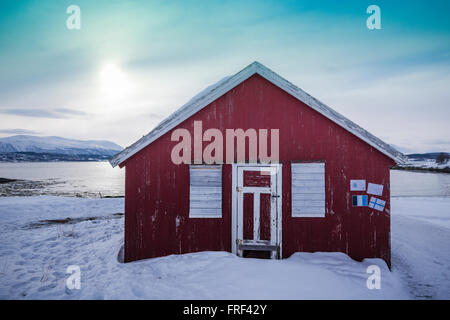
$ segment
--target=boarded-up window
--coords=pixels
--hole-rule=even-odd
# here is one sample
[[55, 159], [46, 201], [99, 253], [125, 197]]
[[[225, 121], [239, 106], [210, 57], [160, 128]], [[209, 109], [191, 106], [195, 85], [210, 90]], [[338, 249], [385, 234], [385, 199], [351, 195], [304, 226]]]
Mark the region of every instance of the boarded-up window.
[[292, 217], [325, 217], [325, 163], [291, 163], [292, 178], [291, 182], [292, 186]]
[[213, 166], [203, 165], [190, 165], [190, 203], [189, 218], [222, 218], [222, 166], [218, 165]]

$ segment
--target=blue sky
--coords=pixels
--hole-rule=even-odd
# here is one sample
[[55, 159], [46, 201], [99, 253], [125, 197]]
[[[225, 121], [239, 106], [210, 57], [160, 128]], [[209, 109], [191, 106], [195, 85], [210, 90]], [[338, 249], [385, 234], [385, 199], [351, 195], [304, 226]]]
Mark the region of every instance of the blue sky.
[[[3, 1], [0, 6], [0, 136], [22, 133], [53, 135], [82, 139], [109, 139], [125, 146], [147, 133], [160, 121], [205, 87], [257, 60], [387, 142], [399, 146], [404, 152], [450, 151], [450, 85], [450, 1], [165, 1]], [[81, 30], [68, 30], [66, 8], [73, 3], [81, 8]], [[381, 8], [381, 30], [368, 30], [366, 8], [374, 3]]]

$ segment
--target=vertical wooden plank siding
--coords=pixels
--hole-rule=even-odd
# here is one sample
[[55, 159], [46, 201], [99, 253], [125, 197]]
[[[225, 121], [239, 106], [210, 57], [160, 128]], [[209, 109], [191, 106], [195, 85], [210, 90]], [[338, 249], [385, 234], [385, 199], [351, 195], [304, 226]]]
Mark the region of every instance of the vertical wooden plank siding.
[[271, 240], [271, 214], [270, 210], [271, 202], [271, 195], [262, 193], [261, 195], [260, 193], [260, 240]]
[[254, 197], [253, 193], [244, 193], [243, 198], [243, 218], [244, 220], [243, 225], [244, 223], [243, 230], [243, 238], [246, 240], [253, 240], [254, 238]]
[[[171, 254], [210, 250], [220, 250], [231, 251], [231, 165], [223, 165], [222, 188], [222, 218], [189, 219], [189, 165], [174, 165], [170, 158], [172, 147], [178, 143], [171, 141], [171, 132], [178, 128], [185, 128], [193, 135], [193, 121], [202, 121], [203, 132], [210, 128], [218, 128], [225, 135], [225, 129], [279, 129], [280, 143], [280, 160], [283, 164], [282, 181], [283, 258], [297, 251], [341, 251], [358, 260], [368, 257], [378, 257], [390, 264], [390, 178], [389, 168], [395, 164], [391, 159], [258, 75], [254, 75], [155, 141], [122, 164], [126, 166], [125, 233], [125, 260], [128, 261]], [[325, 218], [302, 218], [292, 217], [291, 198], [291, 161], [326, 162], [325, 187]], [[351, 207], [350, 179], [364, 179], [369, 182], [385, 185], [382, 199], [386, 201], [385, 211], [381, 212], [365, 207]], [[271, 150], [269, 130], [268, 150]], [[224, 160], [226, 150], [224, 138]], [[210, 143], [204, 142], [203, 147]]]

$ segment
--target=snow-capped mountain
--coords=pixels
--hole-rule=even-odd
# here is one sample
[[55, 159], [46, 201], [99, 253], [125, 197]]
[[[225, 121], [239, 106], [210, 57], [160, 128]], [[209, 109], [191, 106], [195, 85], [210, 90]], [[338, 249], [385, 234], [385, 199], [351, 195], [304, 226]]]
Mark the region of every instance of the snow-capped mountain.
[[42, 154], [77, 155], [107, 156], [111, 156], [122, 150], [122, 147], [112, 142], [103, 140], [78, 140], [70, 139], [54, 136], [50, 136], [44, 137], [28, 135], [16, 135], [11, 137], [0, 138], [0, 153], [15, 153], [26, 152]]

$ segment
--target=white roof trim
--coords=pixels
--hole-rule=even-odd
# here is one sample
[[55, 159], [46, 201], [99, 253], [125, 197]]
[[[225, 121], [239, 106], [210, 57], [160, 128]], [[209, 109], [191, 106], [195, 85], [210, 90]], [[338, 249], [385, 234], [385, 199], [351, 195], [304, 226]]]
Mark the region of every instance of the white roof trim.
[[340, 114], [294, 85], [266, 67], [258, 62], [254, 62], [234, 75], [223, 79], [199, 93], [187, 103], [161, 122], [149, 133], [110, 159], [110, 163], [114, 167], [120, 164], [187, 119], [256, 73], [304, 103], [324, 116], [342, 127], [373, 147], [398, 163], [405, 163], [407, 160], [403, 154]]

